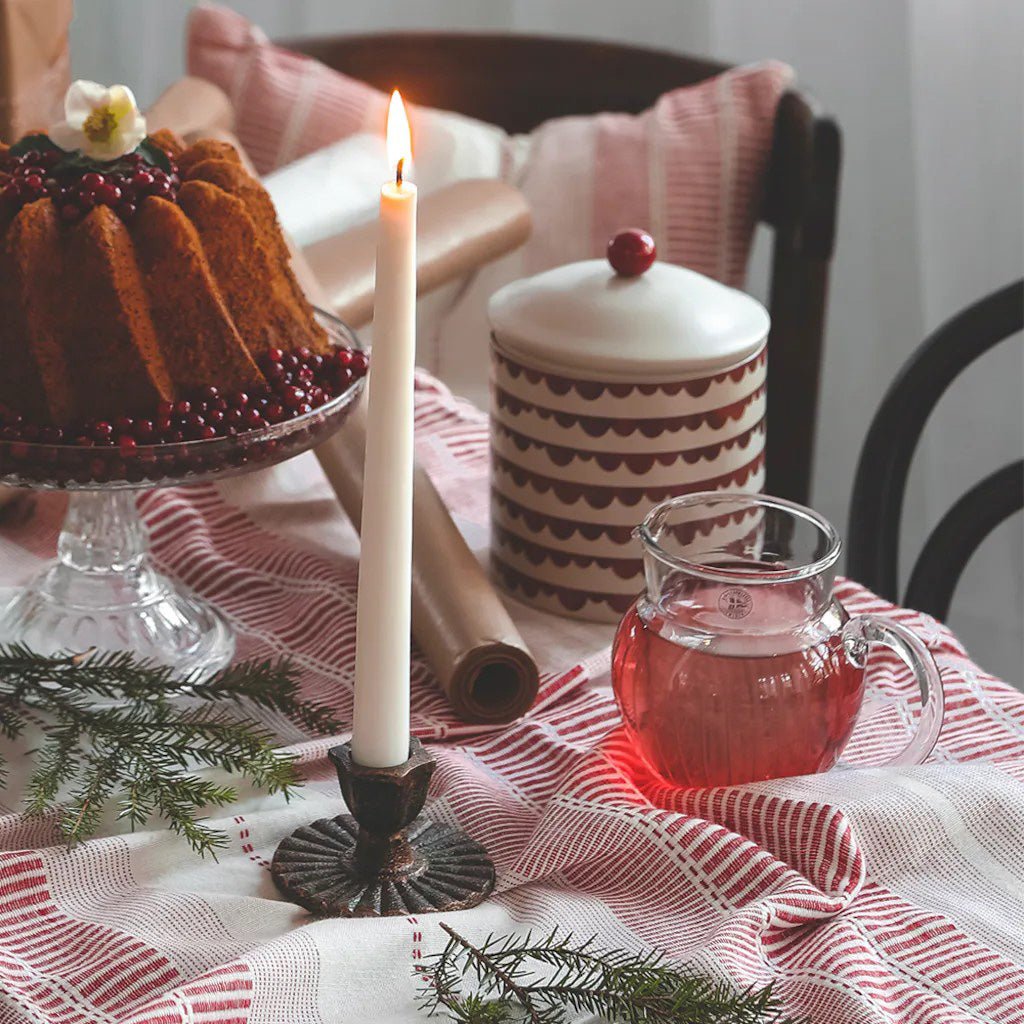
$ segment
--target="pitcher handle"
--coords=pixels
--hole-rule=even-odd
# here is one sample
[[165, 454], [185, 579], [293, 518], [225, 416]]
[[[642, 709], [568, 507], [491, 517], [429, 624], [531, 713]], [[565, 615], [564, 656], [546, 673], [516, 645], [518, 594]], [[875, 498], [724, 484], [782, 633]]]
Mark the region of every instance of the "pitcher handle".
[[944, 695], [941, 677], [937, 666], [929, 650], [915, 634], [900, 624], [871, 614], [854, 616], [846, 624], [843, 631], [843, 639], [846, 656], [858, 669], [866, 665], [868, 647], [872, 643], [881, 643], [895, 652], [914, 675], [920, 689], [922, 705], [919, 720], [914, 734], [902, 750], [882, 765], [887, 767], [916, 765], [922, 763], [932, 750], [940, 733], [944, 712]]

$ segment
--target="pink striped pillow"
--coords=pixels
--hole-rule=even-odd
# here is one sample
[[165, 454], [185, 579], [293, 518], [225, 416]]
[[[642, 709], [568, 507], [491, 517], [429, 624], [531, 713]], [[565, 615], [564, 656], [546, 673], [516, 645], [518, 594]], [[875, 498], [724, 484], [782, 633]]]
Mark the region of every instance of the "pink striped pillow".
[[215, 83], [230, 97], [236, 113], [236, 132], [259, 173], [266, 173], [332, 143], [364, 130], [378, 131], [385, 120], [387, 98], [378, 90], [331, 69], [316, 60], [273, 45], [262, 30], [237, 13], [219, 5], [203, 5], [190, 12], [187, 31], [187, 72]]

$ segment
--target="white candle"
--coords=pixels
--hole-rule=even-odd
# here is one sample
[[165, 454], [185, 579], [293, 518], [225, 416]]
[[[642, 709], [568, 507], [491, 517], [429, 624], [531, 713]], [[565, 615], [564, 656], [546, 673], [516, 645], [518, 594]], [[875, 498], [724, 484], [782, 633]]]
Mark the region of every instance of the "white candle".
[[377, 252], [372, 357], [370, 362], [357, 614], [357, 634], [352, 755], [357, 764], [385, 768], [405, 762], [409, 753], [410, 648], [413, 462], [413, 373], [415, 361], [416, 257], [416, 187], [401, 174], [411, 161], [409, 125], [398, 91], [392, 95], [387, 124], [388, 159], [396, 178], [382, 185], [380, 207], [380, 231]]

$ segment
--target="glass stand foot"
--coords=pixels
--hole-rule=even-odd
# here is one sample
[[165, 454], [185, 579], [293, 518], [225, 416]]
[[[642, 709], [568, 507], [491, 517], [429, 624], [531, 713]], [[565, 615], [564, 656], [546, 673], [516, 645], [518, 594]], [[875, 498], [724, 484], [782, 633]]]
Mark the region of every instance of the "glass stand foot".
[[234, 653], [233, 631], [220, 613], [181, 584], [157, 572], [149, 561], [146, 529], [136, 513], [134, 495], [127, 491], [83, 492], [73, 493], [58, 545], [58, 559], [20, 591], [0, 614], [0, 643], [22, 643], [40, 654], [80, 652], [95, 648], [102, 651], [127, 650], [142, 658], [174, 667], [176, 675], [204, 677], [228, 665]]

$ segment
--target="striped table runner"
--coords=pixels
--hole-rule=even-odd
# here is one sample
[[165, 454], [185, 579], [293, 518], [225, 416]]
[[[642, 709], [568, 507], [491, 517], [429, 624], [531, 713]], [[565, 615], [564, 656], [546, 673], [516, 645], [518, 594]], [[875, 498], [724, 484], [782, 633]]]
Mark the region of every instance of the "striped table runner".
[[[859, 767], [895, 749], [913, 725], [914, 703], [907, 679], [882, 665], [871, 675], [868, 705], [843, 767], [823, 776], [720, 790], [674, 792], [647, 775], [623, 739], [606, 683], [608, 631], [516, 610], [545, 668], [539, 704], [518, 724], [486, 731], [456, 722], [420, 661], [414, 670], [414, 725], [438, 758], [430, 813], [461, 825], [488, 846], [499, 868], [499, 892], [482, 907], [444, 918], [468, 937], [559, 925], [621, 947], [659, 949], [742, 986], [774, 983], [790, 1011], [819, 1022], [1024, 1022], [1024, 696], [980, 670], [949, 631], [925, 616], [892, 607], [848, 581], [839, 592], [850, 610], [888, 613], [916, 631], [934, 652], [946, 681], [947, 721], [929, 764], [900, 770]], [[415, 1020], [413, 967], [444, 944], [435, 918], [316, 922], [278, 898], [266, 868], [278, 841], [298, 825], [342, 809], [325, 753], [332, 740], [310, 740], [282, 721], [269, 722], [302, 760], [310, 783], [292, 804], [250, 793], [218, 823], [233, 839], [218, 861], [201, 861], [161, 827], [128, 835], [113, 828], [70, 853], [55, 845], [51, 821], [18, 816], [22, 757], [0, 795], [0, 1023], [133, 1024], [399, 1022]], [[220, 485], [146, 493], [141, 499], [159, 561], [222, 606], [238, 630], [242, 655], [292, 652], [303, 669], [305, 689], [346, 713], [351, 705], [357, 544], [310, 455], [280, 468]], [[481, 414], [422, 377], [418, 389], [419, 451], [472, 542], [482, 548], [486, 534], [487, 425]], [[51, 554], [63, 507], [61, 497], [32, 497], [0, 530], [1, 583], [14, 585]]]

